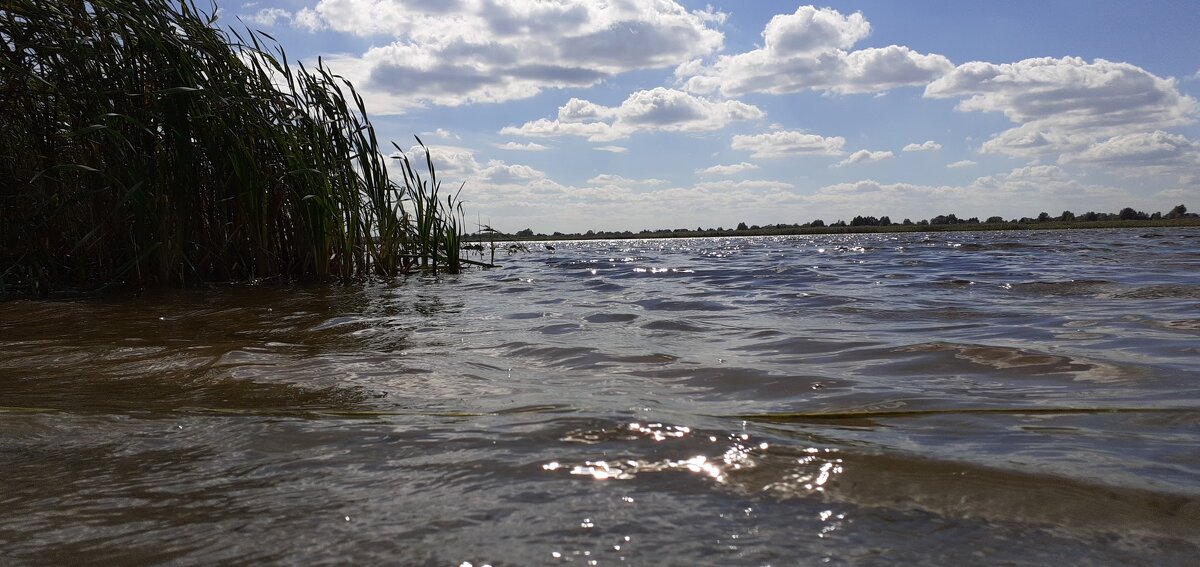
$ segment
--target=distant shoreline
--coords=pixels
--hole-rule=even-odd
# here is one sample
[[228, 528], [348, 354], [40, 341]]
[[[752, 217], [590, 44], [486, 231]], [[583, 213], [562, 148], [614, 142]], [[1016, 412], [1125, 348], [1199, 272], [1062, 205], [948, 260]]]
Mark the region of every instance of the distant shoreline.
[[[1154, 228], [1200, 227], [1200, 218], [1179, 218], [1174, 219], [1078, 221], [1013, 222], [995, 223], [968, 223], [917, 225], [892, 224], [887, 226], [839, 226], [735, 229], [717, 230], [682, 230], [639, 232], [596, 232], [592, 234], [518, 235], [504, 235], [503, 240], [524, 242], [541, 241], [696, 238], [701, 237], [811, 235], [882, 233], [940, 232], [1035, 230]], [[487, 242], [489, 235], [468, 235], [463, 241], [478, 242]]]

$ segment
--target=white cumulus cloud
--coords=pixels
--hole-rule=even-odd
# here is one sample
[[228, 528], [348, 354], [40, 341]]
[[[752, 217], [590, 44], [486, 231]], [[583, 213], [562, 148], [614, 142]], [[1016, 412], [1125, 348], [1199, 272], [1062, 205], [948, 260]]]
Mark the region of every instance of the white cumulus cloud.
[[1024, 192], [1031, 196], [1042, 193], [1048, 196], [1053, 193], [1077, 197], [1085, 191], [1085, 185], [1067, 174], [1059, 166], [1045, 165], [1031, 165], [1012, 169], [1009, 173], [978, 177], [970, 186], [974, 189], [992, 193], [1002, 192], [1011, 193]]
[[932, 98], [963, 98], [956, 107], [963, 112], [1000, 112], [1018, 126], [1000, 133], [983, 144], [980, 151], [1020, 157], [1033, 157], [1080, 152], [1111, 138], [1192, 124], [1200, 107], [1195, 99], [1180, 92], [1176, 80], [1157, 76], [1135, 65], [1097, 59], [1091, 62], [1075, 57], [1030, 59], [1008, 64], [973, 62], [962, 65], [927, 86], [924, 96]]
[[1196, 171], [1200, 166], [1200, 144], [1182, 135], [1173, 134], [1159, 130], [1153, 132], [1129, 134], [1114, 137], [1092, 145], [1080, 152], [1062, 156], [1059, 163], [1107, 166], [1119, 171], [1132, 175], [1178, 171]]
[[894, 154], [890, 151], [870, 151], [865, 149], [854, 152], [849, 156], [843, 160], [831, 166], [837, 168], [855, 164], [877, 162], [893, 158]]
[[740, 181], [714, 181], [697, 183], [694, 187], [701, 190], [710, 191], [758, 190], [781, 191], [788, 190], [794, 188], [793, 184], [785, 182], [769, 180], [742, 180]]
[[902, 150], [904, 152], [920, 152], [937, 151], [941, 149], [942, 145], [932, 140], [929, 140], [922, 143], [911, 143], [904, 146]]
[[437, 128], [436, 130], [424, 132], [421, 133], [422, 136], [435, 137], [442, 139], [450, 139], [461, 140], [460, 136], [444, 128]]
[[745, 171], [758, 169], [760, 166], [746, 162], [741, 162], [737, 164], [721, 165], [715, 165], [707, 168], [703, 168], [696, 171], [699, 175], [734, 175]]
[[[499, 160], [489, 160], [485, 163], [480, 163], [471, 149], [456, 146], [429, 144], [428, 148], [439, 180], [454, 186], [464, 183], [472, 189], [468, 193], [476, 192], [481, 187], [501, 186], [549, 179], [545, 173], [532, 167], [520, 164], [512, 164]], [[425, 149], [418, 146], [413, 146], [404, 151], [413, 162], [414, 169], [422, 175], [426, 175], [427, 169]], [[391, 169], [392, 175], [399, 175], [399, 167]]]
[[556, 119], [543, 118], [520, 125], [501, 129], [502, 134], [535, 137], [579, 136], [595, 142], [610, 141], [627, 137], [638, 131], [648, 130], [655, 131], [690, 132], [718, 130], [732, 122], [759, 119], [766, 115], [760, 108], [733, 100], [713, 101], [676, 90], [660, 87], [653, 89], [634, 92], [618, 107], [607, 107], [580, 99], [572, 99], [559, 108]]
[[691, 60], [676, 67], [675, 74], [689, 92], [706, 93], [719, 92], [730, 97], [752, 92], [780, 94], [811, 90], [841, 93], [862, 93], [881, 92], [897, 87], [923, 85], [953, 69], [953, 64], [942, 55], [917, 53], [907, 47], [894, 45], [847, 51], [870, 34], [870, 25], [860, 13], [844, 15], [834, 9], [800, 6], [795, 13], [775, 15], [763, 30], [763, 46], [741, 54], [723, 55], [707, 64], [700, 60]]
[[631, 187], [632, 186], [661, 186], [669, 183], [665, 180], [653, 178], [641, 179], [632, 179], [622, 176], [614, 174], [599, 174], [589, 179], [587, 183], [590, 185]]
[[292, 20], [292, 13], [286, 10], [279, 8], [263, 8], [252, 14], [242, 16], [241, 19], [247, 22], [266, 27], [274, 26], [280, 22], [288, 22]]
[[753, 158], [774, 158], [805, 155], [839, 156], [844, 154], [843, 147], [846, 139], [842, 137], [828, 137], [796, 131], [784, 130], [755, 135], [739, 135], [732, 137], [731, 148], [739, 150], [750, 151]]
[[388, 114], [430, 104], [451, 106], [482, 102], [501, 102], [532, 97], [545, 89], [588, 87], [627, 71], [675, 66], [682, 60], [709, 55], [723, 48], [724, 34], [710, 26], [720, 25], [724, 15], [713, 11], [690, 11], [674, 0], [596, 2], [585, 0], [320, 0], [315, 6], [298, 11], [293, 18], [296, 26], [388, 40], [359, 54], [325, 58], [331, 68], [352, 80], [372, 101], [372, 112]]
[[315, 11], [309, 8], [303, 8], [295, 13], [292, 17], [292, 25], [297, 28], [312, 32], [316, 32], [325, 29], [325, 23], [321, 16]]
[[499, 149], [514, 151], [545, 151], [549, 149], [549, 147], [544, 145], [530, 142], [530, 143], [523, 144], [516, 142], [508, 142], [495, 146]]

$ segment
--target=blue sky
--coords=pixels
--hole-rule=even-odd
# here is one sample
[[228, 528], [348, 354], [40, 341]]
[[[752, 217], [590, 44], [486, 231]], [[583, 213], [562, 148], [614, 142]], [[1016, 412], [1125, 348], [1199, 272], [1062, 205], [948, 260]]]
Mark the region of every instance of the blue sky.
[[777, 1], [695, 2], [649, 0], [217, 0], [224, 25], [244, 24], [276, 36], [294, 60], [323, 60], [358, 86], [381, 136], [407, 146], [417, 134], [431, 147], [445, 182], [462, 190], [470, 216], [509, 232], [531, 227], [537, 232], [711, 227], [848, 219], [858, 214], [918, 219], [943, 214], [1014, 217], [1123, 208], [1164, 212], [1180, 202], [1200, 210], [1200, 33], [1200, 8], [1192, 1], [828, 2], [816, 5]]

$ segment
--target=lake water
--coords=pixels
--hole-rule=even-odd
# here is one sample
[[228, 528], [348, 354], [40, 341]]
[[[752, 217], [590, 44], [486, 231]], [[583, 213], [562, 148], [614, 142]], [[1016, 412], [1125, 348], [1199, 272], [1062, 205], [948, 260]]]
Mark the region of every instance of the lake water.
[[496, 259], [504, 268], [365, 286], [245, 286], [69, 301], [16, 301], [0, 304], [0, 564], [172, 564], [608, 565], [977, 564], [1185, 564], [1200, 554], [1200, 229], [905, 234], [572, 242]]

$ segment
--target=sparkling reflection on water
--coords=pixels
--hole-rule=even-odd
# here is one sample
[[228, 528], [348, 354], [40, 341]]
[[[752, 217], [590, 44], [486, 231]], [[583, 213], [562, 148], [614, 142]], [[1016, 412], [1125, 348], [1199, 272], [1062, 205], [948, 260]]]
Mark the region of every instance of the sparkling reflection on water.
[[90, 300], [0, 303], [0, 543], [5, 563], [530, 565], [881, 563], [1185, 563], [1200, 546], [1200, 230], [1143, 230], [875, 235], [555, 243], [556, 250], [499, 258], [504, 269], [375, 285], [276, 288], [251, 286]]

